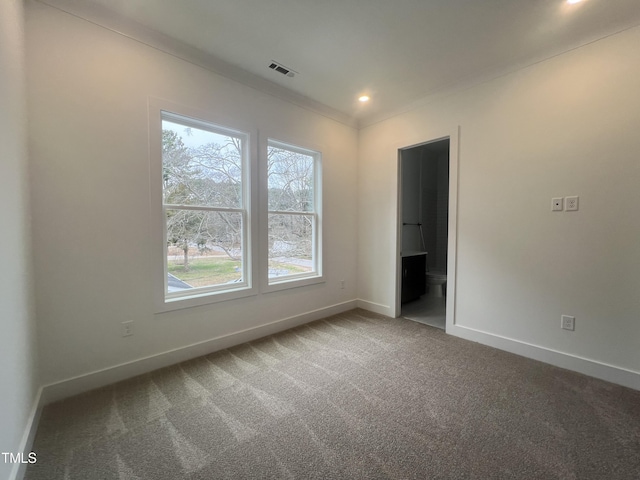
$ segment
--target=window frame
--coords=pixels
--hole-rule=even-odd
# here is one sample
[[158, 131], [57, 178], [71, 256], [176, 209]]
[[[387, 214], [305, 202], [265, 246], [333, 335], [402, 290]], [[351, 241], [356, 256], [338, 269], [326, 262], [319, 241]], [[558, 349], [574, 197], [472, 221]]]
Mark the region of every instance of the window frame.
[[[213, 115], [204, 111], [157, 99], [149, 99], [149, 122], [150, 184], [151, 229], [154, 242], [153, 254], [155, 311], [159, 313], [246, 297], [257, 294], [255, 274], [257, 265], [256, 243], [258, 228], [258, 221], [255, 209], [257, 194], [256, 142], [251, 141], [257, 137], [255, 130]], [[241, 213], [243, 222], [242, 250], [243, 258], [243, 282], [199, 288], [192, 293], [169, 294], [167, 286], [167, 239], [166, 216], [167, 206], [164, 201], [162, 179], [163, 162], [162, 153], [162, 120], [166, 120], [190, 127], [241, 138], [243, 142], [242, 161], [242, 203], [240, 208], [187, 206], [181, 205], [179, 209], [190, 210], [223, 211]]]
[[[260, 227], [261, 240], [261, 268], [262, 290], [266, 293], [321, 283], [324, 283], [323, 264], [323, 219], [322, 215], [323, 207], [322, 183], [323, 156], [322, 149], [316, 146], [302, 146], [303, 142], [294, 142], [283, 140], [281, 135], [265, 135], [261, 140], [260, 151], [264, 158], [260, 161], [261, 173], [260, 215], [262, 219]], [[313, 157], [313, 210], [309, 212], [279, 211], [270, 211], [268, 200], [268, 149], [271, 146]], [[314, 219], [312, 245], [312, 251], [314, 267], [314, 272], [286, 275], [288, 276], [269, 278], [269, 217], [271, 213], [290, 215], [312, 216]]]

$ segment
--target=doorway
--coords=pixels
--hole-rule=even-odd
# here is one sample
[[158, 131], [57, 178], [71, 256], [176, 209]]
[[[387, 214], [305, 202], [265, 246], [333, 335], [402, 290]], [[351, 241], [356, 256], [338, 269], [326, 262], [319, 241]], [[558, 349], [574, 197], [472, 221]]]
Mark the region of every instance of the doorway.
[[451, 145], [450, 136], [399, 150], [399, 212], [398, 239], [400, 248], [398, 285], [399, 295], [399, 316], [445, 330], [447, 322], [447, 301], [449, 286], [449, 229], [451, 157]]

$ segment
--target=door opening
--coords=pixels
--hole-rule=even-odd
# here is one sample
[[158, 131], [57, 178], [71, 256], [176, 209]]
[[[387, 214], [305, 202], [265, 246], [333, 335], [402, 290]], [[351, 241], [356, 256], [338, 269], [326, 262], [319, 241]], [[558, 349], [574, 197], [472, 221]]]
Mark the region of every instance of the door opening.
[[398, 281], [400, 316], [441, 329], [446, 330], [448, 285], [450, 181], [450, 137], [399, 150], [399, 214], [398, 237], [400, 248]]

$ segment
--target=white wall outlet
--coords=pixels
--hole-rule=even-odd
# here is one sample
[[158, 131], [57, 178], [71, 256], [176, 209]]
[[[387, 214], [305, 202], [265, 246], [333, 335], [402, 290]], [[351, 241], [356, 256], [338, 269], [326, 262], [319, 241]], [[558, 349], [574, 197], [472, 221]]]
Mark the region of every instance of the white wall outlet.
[[122, 337], [125, 337], [133, 335], [133, 321], [124, 321], [126, 322], [121, 322], [121, 329]]
[[345, 289], [345, 280], [341, 280], [340, 283], [340, 289]]
[[577, 211], [579, 208], [579, 197], [577, 196], [569, 196], [567, 197], [566, 198], [566, 211]]
[[552, 211], [563, 211], [563, 207], [564, 201], [563, 197], [555, 197], [553, 198], [552, 199]]
[[561, 328], [567, 330], [574, 331], [575, 329], [575, 317], [567, 315], [562, 315], [561, 318]]

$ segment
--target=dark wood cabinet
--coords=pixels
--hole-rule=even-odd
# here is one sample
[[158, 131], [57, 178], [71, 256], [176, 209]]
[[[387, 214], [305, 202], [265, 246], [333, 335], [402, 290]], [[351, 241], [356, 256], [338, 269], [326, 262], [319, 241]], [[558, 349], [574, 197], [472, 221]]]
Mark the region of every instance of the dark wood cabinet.
[[402, 261], [402, 275], [401, 298], [401, 303], [405, 303], [417, 299], [426, 292], [426, 254], [417, 254], [409, 256], [403, 256]]

